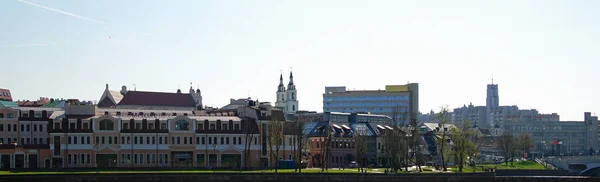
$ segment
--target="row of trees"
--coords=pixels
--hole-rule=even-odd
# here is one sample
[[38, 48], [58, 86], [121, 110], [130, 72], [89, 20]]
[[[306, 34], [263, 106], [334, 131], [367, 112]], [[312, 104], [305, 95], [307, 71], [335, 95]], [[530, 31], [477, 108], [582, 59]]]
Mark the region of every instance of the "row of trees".
[[[436, 118], [439, 122], [439, 130], [433, 131], [433, 136], [437, 150], [438, 161], [442, 170], [447, 171], [448, 162], [453, 161], [460, 172], [474, 159], [479, 157], [478, 151], [483, 142], [483, 135], [468, 121], [459, 122], [450, 124], [449, 111], [446, 107], [442, 107]], [[424, 144], [423, 137], [416, 119], [406, 117], [408, 113], [399, 109], [394, 115], [393, 119], [396, 124], [387, 129], [383, 129], [380, 137], [381, 149], [385, 157], [382, 164], [388, 167], [390, 171], [396, 171], [404, 168], [406, 171], [409, 165], [416, 165], [419, 171], [426, 160], [422, 152]], [[281, 147], [284, 142], [284, 125], [289, 125], [288, 131], [294, 142], [288, 144], [294, 148], [293, 157], [298, 164], [304, 159], [303, 151], [307, 146], [307, 139], [304, 132], [304, 122], [300, 117], [297, 121], [289, 123], [281, 121], [270, 121], [267, 125], [268, 135], [267, 139], [269, 154], [277, 173], [278, 164]], [[507, 133], [494, 139], [497, 147], [501, 150], [507, 164], [516, 156], [529, 152], [533, 146], [533, 139], [528, 135], [523, 135], [516, 137]], [[356, 163], [360, 166], [358, 170], [363, 171], [368, 162], [368, 136], [366, 130], [355, 130], [353, 137]], [[329, 168], [328, 161], [333, 137], [330, 126], [326, 125], [322, 129], [327, 135], [319, 139], [318, 143], [321, 155], [315, 158], [313, 162], [318, 163], [323, 171]], [[301, 172], [300, 164], [295, 170]], [[244, 158], [249, 158], [247, 151]], [[400, 118], [405, 121], [396, 121]], [[404, 124], [406, 120], [410, 122]], [[248, 138], [252, 139], [252, 134]], [[248, 141], [247, 146], [251, 145]]]
[[513, 165], [512, 163], [514, 158], [518, 156], [523, 156], [527, 153], [533, 148], [534, 142], [530, 135], [526, 134], [522, 134], [518, 136], [515, 136], [510, 133], [504, 133], [503, 135], [499, 136], [496, 144], [498, 149], [500, 149], [503, 155], [506, 166], [508, 166], [509, 162]]

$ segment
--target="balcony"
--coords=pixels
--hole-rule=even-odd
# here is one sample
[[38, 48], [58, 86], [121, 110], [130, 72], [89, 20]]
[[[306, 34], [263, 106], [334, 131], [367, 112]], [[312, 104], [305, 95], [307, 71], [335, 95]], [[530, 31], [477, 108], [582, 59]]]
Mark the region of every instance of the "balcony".
[[26, 144], [21, 146], [25, 149], [49, 149], [50, 147], [50, 145], [46, 144]]
[[51, 129], [50, 128], [49, 133], [93, 133], [93, 130], [91, 129]]
[[168, 133], [170, 132], [166, 129], [121, 129], [120, 133]]

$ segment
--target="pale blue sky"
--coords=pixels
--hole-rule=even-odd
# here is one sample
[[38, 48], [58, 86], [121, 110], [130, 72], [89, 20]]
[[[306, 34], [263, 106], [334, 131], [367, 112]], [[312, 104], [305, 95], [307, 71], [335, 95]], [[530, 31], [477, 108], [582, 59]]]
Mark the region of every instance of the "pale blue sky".
[[397, 0], [383, 1], [316, 0], [290, 1], [275, 0], [267, 1], [195, 1], [101, 0], [29, 0], [25, 1], [3, 0], [0, 4], [0, 64], [3, 71], [0, 87], [11, 89], [16, 99], [35, 99], [41, 96], [98, 100], [107, 82], [116, 91], [122, 85], [143, 90], [175, 92], [179, 84], [186, 93], [192, 81], [195, 89], [199, 83], [206, 105], [221, 106], [229, 102], [229, 98], [256, 97], [261, 101], [274, 101], [280, 70], [284, 70], [285, 84], [292, 66], [301, 109], [321, 111], [324, 86], [346, 85], [351, 89], [377, 89], [389, 84], [404, 84], [410, 81], [420, 83], [420, 109], [423, 113], [447, 104], [452, 108], [471, 102], [476, 105], [484, 105], [486, 84], [490, 83], [492, 74], [499, 86], [501, 105], [517, 105], [524, 109], [535, 108], [544, 113], [558, 112], [563, 120], [582, 120], [584, 110], [600, 114], [597, 69], [600, 65], [600, 1], [401, 1]]

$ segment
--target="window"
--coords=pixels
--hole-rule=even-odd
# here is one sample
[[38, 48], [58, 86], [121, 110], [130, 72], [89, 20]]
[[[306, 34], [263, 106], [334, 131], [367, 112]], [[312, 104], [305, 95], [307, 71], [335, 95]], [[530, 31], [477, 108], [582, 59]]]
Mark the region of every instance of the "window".
[[177, 144], [180, 144], [180, 137], [177, 137]]
[[140, 164], [144, 164], [144, 155], [142, 154], [140, 154]]
[[138, 162], [138, 154], [134, 154], [134, 164], [136, 164], [137, 166]]
[[85, 154], [81, 154], [81, 164], [85, 164]]
[[4, 125], [2, 124], [0, 124], [0, 131], [3, 131], [4, 129]]
[[143, 143], [144, 139], [143, 137], [139, 137], [139, 140], [140, 144], [144, 144], [144, 141]]
[[105, 137], [103, 137], [105, 136], [101, 137], [102, 141], [101, 143], [103, 144], [107, 143], [105, 141]]
[[21, 124], [20, 127], [21, 132], [25, 131], [24, 130], [24, 124]]
[[90, 137], [88, 136], [86, 140], [87, 140], [87, 144], [90, 144]]
[[228, 130], [228, 125], [226, 124], [222, 124], [222, 130]]
[[116, 136], [112, 137], [114, 138], [114, 144], [119, 144], [117, 143], [118, 141]]
[[71, 144], [72, 142], [72, 137], [68, 137], [68, 142], [66, 143]]
[[171, 144], [175, 144], [175, 137], [172, 137], [172, 141]]
[[36, 138], [34, 138], [34, 144], [38, 144], [38, 139]]
[[[208, 138], [208, 144], [211, 144], [212, 146], [212, 142], [211, 138]], [[204, 138], [203, 137], [203, 139], [204, 139]]]
[[99, 139], [98, 135], [97, 137], [96, 135], [95, 144], [100, 144], [99, 141], [100, 143]]
[[15, 124], [13, 124], [13, 131], [15, 131], [16, 133], [17, 129], [17, 125]]
[[163, 144], [163, 138], [161, 137], [159, 137], [159, 144]]
[[188, 126], [189, 124], [188, 122], [184, 120], [179, 120], [181, 121], [177, 121], [175, 124], [175, 130], [189, 130]]
[[108, 144], [112, 144], [112, 137], [108, 137]]
[[167, 124], [165, 123], [161, 123], [161, 128], [159, 129], [164, 130], [168, 129], [167, 128]]
[[141, 129], [141, 123], [135, 123], [135, 129]]
[[0, 113], [0, 118], [4, 118], [4, 114], [2, 113]]
[[201, 140], [201, 144], [205, 144], [205, 137], [202, 137]]
[[154, 123], [149, 123], [148, 129], [149, 128], [150, 129], [154, 129]]
[[[60, 129], [60, 123], [54, 123], [54, 129]], [[10, 131], [10, 130], [9, 129], [9, 131]]]
[[224, 137], [219, 138], [221, 139], [221, 140], [220, 144], [223, 145], [224, 143]]
[[150, 144], [150, 137], [146, 137], [146, 144]]
[[121, 154], [121, 164], [125, 164], [126, 155], [125, 154]]
[[150, 154], [146, 154], [146, 164], [150, 164]]
[[187, 140], [188, 141], [186, 136], [185, 138], [184, 136], [184, 144], [187, 144]]
[[80, 139], [81, 143], [80, 141], [81, 144], [85, 144], [85, 137], [82, 136]]
[[123, 125], [123, 129], [128, 129], [129, 128], [129, 124], [128, 123], [124, 123]]
[[70, 128], [68, 129], [76, 129], [75, 124], [76, 123], [70, 123]]
[[8, 113], [7, 116], [7, 118], [13, 118], [13, 114], [12, 113]]
[[156, 138], [154, 137], [152, 137], [152, 144], [156, 144]]
[[226, 143], [228, 146], [229, 142], [229, 137], [226, 137]]
[[211, 123], [210, 126], [210, 130], [216, 130], [216, 125], [213, 123]]
[[235, 136], [233, 139], [233, 145], [237, 145], [237, 138]]
[[87, 156], [87, 164], [90, 164], [91, 162], [91, 155], [90, 154], [86, 154]]
[[83, 129], [91, 129], [89, 127], [89, 123], [82, 123], [83, 127]]
[[121, 140], [121, 144], [124, 144], [125, 142], [125, 137], [122, 137]]
[[32, 131], [37, 132], [38, 128], [38, 125], [34, 125], [34, 130]]
[[240, 137], [238, 137], [238, 144], [242, 144], [242, 138]]
[[240, 124], [234, 124], [234, 130], [240, 130]]
[[198, 124], [197, 126], [197, 130], [204, 130], [204, 128], [203, 124]]
[[72, 155], [70, 153], [67, 157], [67, 162], [68, 164], [72, 164], [72, 160], [71, 162]]
[[31, 125], [29, 124], [27, 125], [26, 126], [27, 130], [26, 128], [27, 132], [29, 132], [31, 128]]

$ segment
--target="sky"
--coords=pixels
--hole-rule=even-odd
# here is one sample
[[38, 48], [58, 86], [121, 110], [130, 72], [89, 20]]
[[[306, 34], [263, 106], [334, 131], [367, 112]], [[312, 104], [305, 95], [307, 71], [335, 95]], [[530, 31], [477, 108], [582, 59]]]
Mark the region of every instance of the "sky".
[[385, 85], [419, 83], [420, 112], [438, 111], [443, 105], [452, 108], [470, 104], [485, 105], [486, 86], [493, 79], [499, 85], [500, 105], [517, 105], [522, 109], [536, 109], [543, 113], [559, 113], [562, 120], [583, 120], [583, 112], [600, 113], [599, 80], [596, 68], [600, 67], [600, 1], [589, 0], [565, 1], [540, 0], [536, 1], [509, 0], [499, 1], [436, 1], [286, 0], [163, 1], [143, 0], [2, 0], [0, 4], [0, 67], [2, 71], [0, 87], [10, 89], [15, 99], [35, 100], [40, 97], [73, 98], [98, 101], [107, 83], [112, 90], [119, 90], [122, 85], [146, 91], [175, 92], [179, 87], [186, 93], [190, 86], [201, 89], [205, 105], [218, 107], [228, 104], [230, 98], [256, 97], [259, 101], [274, 102], [281, 71], [287, 86], [289, 72], [293, 70], [300, 110], [322, 111], [322, 95], [325, 86], [345, 86], [349, 89], [384, 89]]

